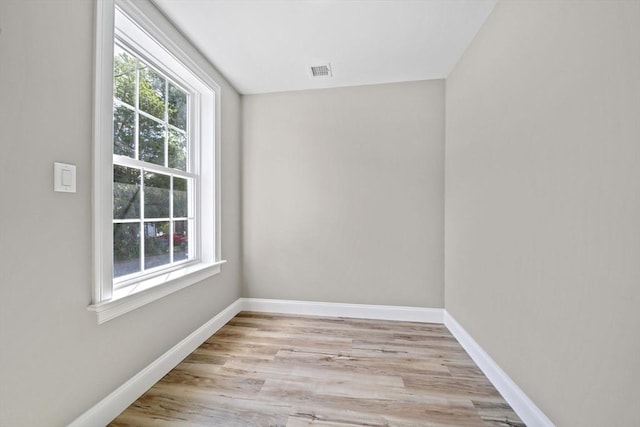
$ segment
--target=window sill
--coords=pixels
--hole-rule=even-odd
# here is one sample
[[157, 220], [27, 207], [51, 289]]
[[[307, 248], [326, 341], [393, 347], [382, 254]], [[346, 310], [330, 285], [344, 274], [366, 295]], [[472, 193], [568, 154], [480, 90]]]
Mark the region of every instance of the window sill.
[[157, 300], [163, 297], [201, 281], [220, 272], [220, 266], [227, 261], [222, 260], [213, 263], [193, 265], [142, 281], [134, 285], [114, 291], [112, 299], [88, 306], [87, 309], [96, 313], [98, 325]]

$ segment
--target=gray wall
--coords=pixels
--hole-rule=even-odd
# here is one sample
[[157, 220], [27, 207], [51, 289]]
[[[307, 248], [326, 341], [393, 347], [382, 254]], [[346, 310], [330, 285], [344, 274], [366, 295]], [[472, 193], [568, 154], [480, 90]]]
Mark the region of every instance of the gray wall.
[[[0, 426], [54, 426], [67, 424], [238, 298], [240, 289], [240, 143], [240, 100], [238, 94], [224, 82], [222, 95], [223, 255], [229, 262], [223, 266], [221, 274], [99, 326], [94, 313], [87, 311], [91, 292], [91, 151], [93, 8], [91, 1], [0, 1], [0, 205]], [[78, 174], [78, 192], [74, 194], [53, 193], [53, 161], [76, 163]]]
[[[435, 307], [443, 307], [443, 246], [446, 254], [446, 307], [558, 426], [639, 425], [640, 353], [638, 295], [640, 266], [640, 5], [637, 1], [585, 2], [510, 2], [501, 2], [447, 81], [446, 239], [443, 243], [444, 82], [435, 81], [244, 97], [244, 231], [244, 296]], [[63, 425], [75, 418], [236, 299], [241, 293], [240, 96], [222, 80], [223, 255], [228, 261], [220, 275], [99, 326], [86, 307], [90, 303], [91, 223], [92, 2], [81, 1], [0, 1], [0, 351], [0, 425], [20, 426]], [[78, 165], [78, 194], [52, 192], [52, 163], [58, 160]]]
[[260, 95], [243, 96], [243, 248], [244, 295], [253, 297], [353, 303], [443, 307], [443, 162], [444, 140], [444, 81], [418, 82]]
[[558, 426], [640, 426], [640, 336], [640, 88], [640, 1], [607, 1], [559, 2], [510, 1], [500, 2], [447, 81], [445, 278], [446, 308]]

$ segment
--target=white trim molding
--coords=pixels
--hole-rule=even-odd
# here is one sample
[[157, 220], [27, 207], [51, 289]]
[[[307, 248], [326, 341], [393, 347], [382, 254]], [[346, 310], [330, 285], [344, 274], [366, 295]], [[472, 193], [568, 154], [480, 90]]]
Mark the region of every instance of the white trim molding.
[[144, 282], [118, 290], [110, 300], [88, 306], [87, 309], [96, 313], [98, 325], [157, 300], [201, 281], [220, 272], [220, 266], [227, 261], [223, 260], [208, 265], [196, 264], [189, 267], [172, 271]]
[[304, 315], [312, 315], [334, 317], [344, 317], [366, 319], [422, 322], [443, 324], [444, 309], [432, 308], [359, 304], [280, 300], [251, 298], [241, 298], [243, 310], [249, 311]]
[[383, 320], [407, 321], [444, 324], [526, 425], [530, 427], [556, 427], [448, 312], [440, 308], [433, 308], [335, 303], [247, 298], [239, 298], [218, 314], [149, 365], [71, 423], [68, 427], [89, 427], [108, 424], [158, 381], [241, 311], [250, 311], [272, 313]]
[[444, 310], [428, 308], [370, 305], [278, 300], [248, 298], [240, 298], [138, 373], [72, 422], [68, 427], [90, 427], [108, 424], [164, 376], [241, 311], [250, 311], [289, 314], [360, 318], [384, 320], [411, 321], [433, 323], [443, 323]]
[[554, 427], [553, 423], [518, 386], [481, 347], [451, 315], [445, 311], [444, 314], [444, 324], [503, 397], [525, 424], [529, 427]]
[[[92, 217], [93, 257], [92, 304], [87, 308], [96, 313], [99, 324], [121, 315], [220, 272], [222, 263], [221, 244], [220, 148], [221, 86], [214, 81], [220, 76], [208, 62], [155, 6], [151, 0], [96, 0], [95, 23], [93, 146], [93, 208]], [[189, 262], [171, 262], [147, 271], [141, 263], [137, 272], [114, 277], [114, 255], [113, 238], [114, 224], [124, 222], [113, 215], [113, 165], [129, 167], [141, 172], [147, 170], [188, 180], [189, 209], [185, 219], [189, 225]], [[157, 165], [138, 159], [115, 154], [113, 148], [114, 105], [120, 105], [113, 95], [114, 42], [132, 56], [157, 69], [162, 78], [180, 88], [189, 101], [187, 127], [183, 130], [188, 132], [188, 166], [186, 172], [170, 168], [168, 164]], [[152, 219], [144, 217], [144, 184], [138, 198], [141, 205], [140, 214], [136, 215], [140, 260], [144, 258], [144, 242], [142, 230], [145, 220]], [[123, 103], [136, 118], [140, 112], [136, 101], [134, 106]], [[163, 220], [171, 222], [178, 219], [172, 214]], [[168, 126], [168, 122], [159, 121], [162, 126]]]
[[137, 374], [72, 422], [68, 427], [93, 427], [101, 425], [106, 425], [114, 419], [165, 375], [169, 372], [210, 337], [214, 334], [242, 310], [242, 304], [240, 300], [236, 301], [177, 344], [150, 364]]

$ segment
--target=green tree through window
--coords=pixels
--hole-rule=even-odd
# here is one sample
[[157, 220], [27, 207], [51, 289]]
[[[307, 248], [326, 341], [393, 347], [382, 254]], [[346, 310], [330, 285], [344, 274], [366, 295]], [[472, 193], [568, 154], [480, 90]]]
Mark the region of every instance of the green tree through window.
[[[189, 199], [190, 177], [180, 172], [188, 172], [189, 136], [188, 130], [189, 96], [179, 86], [128, 51], [116, 44], [114, 58], [114, 98], [113, 121], [114, 137], [113, 142], [114, 164], [113, 170], [114, 278], [141, 272], [148, 269], [188, 259], [189, 223], [193, 218], [189, 215]], [[154, 164], [174, 171], [153, 170]], [[131, 159], [136, 162], [120, 160], [119, 156]]]

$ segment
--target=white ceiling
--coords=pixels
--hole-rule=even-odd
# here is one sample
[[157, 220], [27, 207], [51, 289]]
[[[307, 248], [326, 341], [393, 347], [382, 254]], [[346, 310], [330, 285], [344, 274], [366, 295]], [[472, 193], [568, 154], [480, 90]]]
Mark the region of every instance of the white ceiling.
[[[153, 0], [157, 5], [241, 93], [248, 94], [445, 78], [454, 66], [492, 10], [497, 0]], [[334, 77], [311, 79], [308, 70], [310, 66], [329, 62]]]

